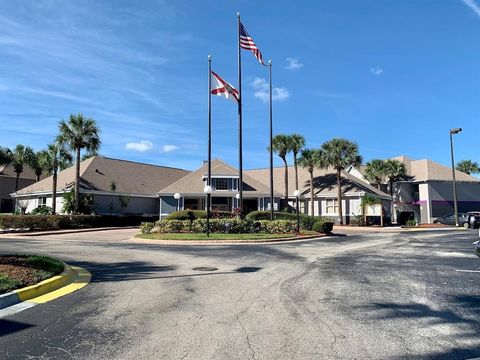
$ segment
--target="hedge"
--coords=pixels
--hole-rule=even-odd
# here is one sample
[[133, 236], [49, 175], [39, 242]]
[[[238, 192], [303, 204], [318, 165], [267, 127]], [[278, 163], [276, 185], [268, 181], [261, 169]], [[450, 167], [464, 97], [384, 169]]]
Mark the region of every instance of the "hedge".
[[332, 232], [334, 223], [332, 222], [328, 222], [319, 221], [315, 222], [312, 228], [313, 231], [325, 233], [330, 233]]
[[157, 218], [137, 216], [119, 216], [97, 215], [0, 215], [0, 229], [18, 229], [41, 230], [50, 230], [76, 228], [105, 227], [137, 226], [143, 221], [153, 221]]
[[[331, 222], [333, 227], [334, 222], [330, 219], [325, 217], [319, 216], [314, 217], [304, 214], [300, 214], [300, 225], [302, 229], [309, 230], [313, 230], [313, 226], [316, 222], [327, 223]], [[246, 215], [246, 219], [254, 221], [263, 220], [270, 220], [270, 211], [253, 211]], [[297, 217], [296, 213], [274, 212], [274, 220], [282, 220], [280, 219], [296, 221]]]
[[[180, 211], [176, 211], [169, 214], [165, 219], [168, 220], [188, 220], [192, 221], [198, 219], [206, 219], [207, 215], [207, 210], [182, 210]], [[227, 211], [212, 210], [211, 214], [211, 218], [232, 218], [236, 217], [236, 214], [231, 212]]]
[[[269, 233], [273, 234], [288, 233], [294, 233], [296, 229], [296, 222], [289, 220], [277, 220], [273, 221], [267, 220], [252, 221], [248, 220], [230, 219], [210, 219], [210, 231], [213, 233]], [[142, 224], [142, 233], [148, 233], [155, 231], [162, 233], [187, 232], [202, 233], [206, 232], [207, 223], [206, 219], [198, 219], [193, 221], [183, 220], [165, 220], [156, 221], [154, 226], [146, 223]]]

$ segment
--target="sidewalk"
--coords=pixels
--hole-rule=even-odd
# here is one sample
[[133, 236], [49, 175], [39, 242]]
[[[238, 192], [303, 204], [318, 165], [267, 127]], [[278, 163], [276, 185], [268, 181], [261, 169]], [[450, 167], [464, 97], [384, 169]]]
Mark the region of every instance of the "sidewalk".
[[444, 231], [465, 231], [469, 229], [461, 227], [452, 227], [448, 226], [436, 227], [412, 227], [390, 226], [383, 227], [375, 226], [364, 227], [360, 226], [341, 225], [334, 225], [333, 232], [336, 233], [340, 233], [344, 232], [348, 234], [349, 233], [388, 233], [411, 232], [421, 232]]

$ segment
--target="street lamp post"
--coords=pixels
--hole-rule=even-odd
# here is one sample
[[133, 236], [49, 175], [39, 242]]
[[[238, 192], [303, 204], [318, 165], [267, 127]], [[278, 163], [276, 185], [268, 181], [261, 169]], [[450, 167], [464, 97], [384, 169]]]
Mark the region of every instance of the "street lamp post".
[[450, 130], [450, 143], [451, 153], [452, 171], [453, 189], [454, 211], [455, 224], [457, 227], [459, 226], [458, 215], [457, 192], [456, 184], [455, 169], [454, 152], [453, 139], [453, 135], [460, 133], [462, 130], [462, 128], [455, 128]]
[[206, 232], [208, 238], [210, 234], [210, 208], [211, 198], [212, 188], [210, 185], [206, 185], [204, 188], [204, 193], [206, 194], [207, 210], [207, 227]]
[[180, 209], [180, 202], [181, 194], [177, 193], [176, 194], [175, 192], [174, 197], [177, 201], [177, 211], [181, 210]]
[[293, 194], [296, 199], [296, 230], [298, 236], [300, 232], [300, 223], [299, 204], [300, 190], [295, 190], [293, 193]]

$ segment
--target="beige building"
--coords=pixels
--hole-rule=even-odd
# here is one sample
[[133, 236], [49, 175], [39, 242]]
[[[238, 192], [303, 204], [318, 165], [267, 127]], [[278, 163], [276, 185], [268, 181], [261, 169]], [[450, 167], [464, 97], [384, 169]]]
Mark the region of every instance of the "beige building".
[[[12, 165], [0, 165], [0, 213], [8, 213], [13, 211], [15, 207], [15, 202], [11, 195], [15, 191], [16, 177], [17, 176]], [[29, 185], [34, 183], [36, 180], [36, 176], [33, 170], [28, 166], [24, 166], [24, 171], [20, 175], [18, 182], [19, 190]]]

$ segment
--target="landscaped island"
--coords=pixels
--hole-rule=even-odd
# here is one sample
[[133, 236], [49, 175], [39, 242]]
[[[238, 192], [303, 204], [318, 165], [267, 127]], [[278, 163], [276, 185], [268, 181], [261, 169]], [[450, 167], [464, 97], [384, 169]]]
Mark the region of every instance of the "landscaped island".
[[17, 289], [35, 284], [59, 274], [64, 270], [64, 264], [60, 261], [51, 257], [32, 255], [0, 255], [0, 294], [2, 294]]
[[302, 215], [299, 218], [299, 229], [297, 229], [297, 219], [296, 214], [286, 213], [274, 213], [274, 220], [269, 220], [271, 213], [264, 211], [255, 211], [248, 214], [244, 219], [240, 219], [235, 213], [216, 211], [212, 211], [212, 216], [209, 220], [209, 236], [207, 236], [207, 226], [206, 211], [196, 210], [185, 210], [172, 213], [165, 219], [154, 222], [142, 223], [140, 238], [165, 240], [248, 240], [290, 238], [309, 235], [315, 235], [319, 233], [331, 233], [333, 226], [333, 221], [325, 218]]

